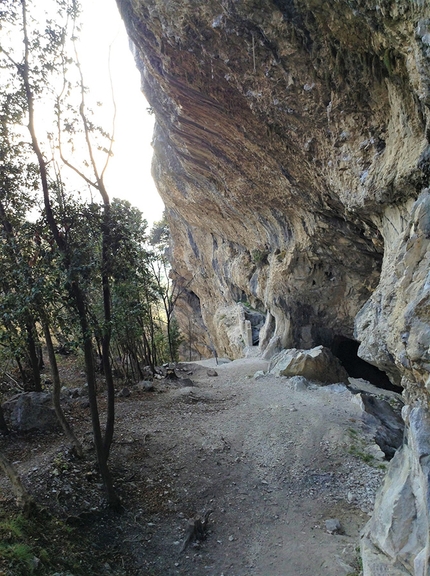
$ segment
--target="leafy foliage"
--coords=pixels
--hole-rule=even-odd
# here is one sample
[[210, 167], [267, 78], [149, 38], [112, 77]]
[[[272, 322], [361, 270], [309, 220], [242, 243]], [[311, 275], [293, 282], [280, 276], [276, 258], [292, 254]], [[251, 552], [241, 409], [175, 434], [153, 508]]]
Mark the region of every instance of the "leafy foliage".
[[10, 576], [28, 576], [29, 574], [50, 575], [57, 571], [83, 576], [98, 575], [102, 569], [102, 561], [97, 560], [91, 550], [90, 544], [77, 530], [70, 527], [63, 522], [51, 516], [47, 512], [41, 511], [34, 517], [26, 518], [21, 514], [17, 514], [4, 509], [0, 516], [0, 573]]
[[[34, 0], [22, 0], [18, 3], [7, 0], [0, 7], [0, 69], [4, 80], [0, 103], [0, 352], [7, 364], [15, 362], [25, 383], [27, 379], [36, 390], [41, 390], [42, 346], [43, 338], [48, 349], [54, 384], [54, 404], [58, 415], [60, 385], [51, 336], [53, 332], [63, 350], [82, 352], [85, 362], [95, 446], [100, 470], [110, 501], [117, 503], [107, 466], [114, 421], [114, 389], [112, 366], [118, 375], [130, 379], [141, 378], [146, 365], [154, 372], [156, 364], [177, 357], [178, 330], [173, 320], [174, 288], [168, 279], [167, 261], [159, 248], [169, 240], [165, 222], [152, 250], [146, 244], [146, 222], [140, 212], [125, 201], [111, 200], [104, 181], [104, 174], [112, 154], [113, 134], [98, 124], [84, 80], [77, 50], [79, 31], [79, 6], [75, 0], [49, 0], [42, 10]], [[97, 406], [95, 373], [98, 368], [103, 374], [107, 390], [107, 417], [103, 436]], [[82, 193], [78, 194], [63, 177], [64, 169], [72, 170], [78, 177]]]

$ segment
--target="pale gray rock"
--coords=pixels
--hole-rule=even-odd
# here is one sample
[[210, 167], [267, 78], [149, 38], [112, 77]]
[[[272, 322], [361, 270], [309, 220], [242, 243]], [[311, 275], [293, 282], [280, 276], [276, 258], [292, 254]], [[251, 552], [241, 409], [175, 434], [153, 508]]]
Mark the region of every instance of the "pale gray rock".
[[330, 534], [340, 534], [342, 533], [342, 529], [340, 521], [336, 518], [332, 518], [334, 519], [329, 519], [325, 520], [325, 525], [326, 531]]
[[393, 457], [396, 450], [402, 445], [404, 432], [404, 423], [400, 414], [400, 406], [395, 410], [387, 401], [370, 394], [364, 393], [359, 393], [352, 396], [352, 401], [358, 404], [363, 412], [363, 419], [372, 430], [375, 441], [380, 448], [389, 459]]
[[264, 358], [269, 360], [274, 354], [280, 352], [282, 348], [280, 344], [279, 337], [273, 336], [276, 327], [275, 323], [275, 319], [270, 312], [267, 312], [265, 322], [259, 333], [259, 348]]
[[425, 386], [428, 379], [428, 366], [430, 359], [430, 314], [428, 305], [430, 294], [429, 272], [430, 266], [430, 240], [428, 236], [427, 223], [430, 217], [430, 192], [425, 188], [415, 203], [411, 200], [395, 207], [388, 207], [383, 214], [382, 227], [386, 247], [380, 281], [377, 289], [358, 314], [355, 325], [355, 335], [361, 343], [359, 350], [360, 357], [374, 364], [386, 372], [395, 383], [404, 385], [414, 395], [418, 392], [414, 383], [419, 381]]
[[402, 401], [402, 395], [396, 392], [389, 390], [385, 390], [373, 385], [366, 380], [361, 378], [357, 378], [349, 377], [349, 390], [355, 393], [362, 392], [366, 392], [375, 396], [383, 397], [388, 400], [395, 400]]
[[264, 348], [260, 348], [263, 350], [262, 357], [263, 359], [268, 360], [269, 360], [274, 356], [280, 352], [281, 352], [282, 348], [280, 340], [281, 339], [277, 336], [273, 336]]
[[294, 349], [284, 350], [272, 358], [269, 367], [269, 372], [277, 376], [291, 376], [300, 375], [308, 380], [315, 381], [327, 384], [330, 383], [348, 382], [348, 375], [338, 359], [326, 348], [322, 346], [319, 346], [310, 350], [300, 350]]
[[288, 383], [293, 386], [294, 390], [299, 391], [303, 391], [308, 390], [309, 387], [311, 383], [304, 377], [302, 376], [295, 376], [288, 378]]
[[350, 393], [350, 392], [346, 386], [347, 385], [336, 383], [332, 384], [330, 384], [324, 387], [328, 392], [332, 392], [336, 394], [339, 394]]

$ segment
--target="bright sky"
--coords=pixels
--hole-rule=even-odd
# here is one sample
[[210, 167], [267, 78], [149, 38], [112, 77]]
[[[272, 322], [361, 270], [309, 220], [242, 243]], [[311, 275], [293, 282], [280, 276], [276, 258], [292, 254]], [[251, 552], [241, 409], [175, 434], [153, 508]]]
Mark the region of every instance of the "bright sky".
[[111, 43], [111, 68], [117, 111], [114, 152], [106, 174], [106, 182], [109, 195], [127, 200], [142, 211], [150, 225], [161, 218], [164, 206], [157, 192], [151, 176], [151, 160], [153, 151], [151, 146], [154, 118], [145, 111], [149, 106], [140, 89], [140, 76], [131, 53], [125, 28], [118, 11], [115, 0], [85, 0], [82, 4], [84, 12], [82, 18], [84, 26], [81, 36], [82, 46], [80, 53], [86, 83], [99, 100], [106, 104], [105, 108], [107, 114], [105, 126], [109, 128], [111, 122], [110, 103], [110, 89], [108, 71], [108, 54]]

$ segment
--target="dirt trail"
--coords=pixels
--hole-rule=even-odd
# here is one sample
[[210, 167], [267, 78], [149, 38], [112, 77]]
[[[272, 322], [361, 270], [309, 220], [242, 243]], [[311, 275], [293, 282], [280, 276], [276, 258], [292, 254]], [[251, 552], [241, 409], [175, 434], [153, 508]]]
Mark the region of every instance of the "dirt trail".
[[[269, 377], [254, 379], [255, 371], [267, 369], [267, 363], [257, 359], [244, 359], [215, 367], [218, 377], [207, 376], [207, 367], [194, 364], [184, 368], [191, 374], [182, 373], [196, 384], [193, 388], [175, 388], [155, 398], [148, 409], [148, 402], [122, 403], [119, 410], [119, 433], [145, 440], [146, 454], [140, 462], [130, 452], [136, 494], [162, 487], [159, 497], [163, 498], [163, 510], [148, 509], [143, 498], [137, 522], [143, 529], [138, 547], [131, 544], [129, 552], [141, 566], [139, 574], [234, 576], [344, 576], [355, 572], [360, 530], [368, 518], [375, 489], [380, 483], [383, 473], [380, 468], [369, 465], [347, 452], [351, 442], [364, 446], [359, 408], [351, 399], [351, 394], [336, 387], [295, 390], [292, 379]], [[198, 547], [191, 546], [180, 554], [187, 518], [211, 508], [208, 538]], [[343, 529], [343, 534], [330, 534], [326, 532], [325, 519], [339, 518]], [[124, 540], [131, 541], [136, 537], [136, 518]]]
[[[123, 576], [340, 576], [358, 574], [356, 549], [359, 543], [359, 532], [369, 517], [376, 489], [383, 478], [383, 464], [366, 456], [375, 447], [370, 438], [358, 404], [351, 400], [353, 395], [340, 385], [306, 388], [299, 378], [254, 377], [257, 370], [267, 370], [267, 363], [257, 358], [249, 358], [215, 366], [213, 361], [180, 365], [177, 372], [184, 380], [154, 382], [155, 392], [136, 386], [130, 388], [130, 397], [118, 397], [116, 431], [110, 462], [114, 478], [124, 504], [124, 512], [119, 515], [97, 512], [103, 497], [102, 486], [95, 470], [86, 399], [69, 400], [69, 415], [84, 443], [88, 458], [81, 462], [68, 460], [59, 435], [16, 436], [5, 440], [9, 457], [16, 462], [24, 480], [38, 500], [61, 518], [76, 518], [106, 563], [101, 574]], [[189, 519], [210, 509], [207, 538], [199, 545], [192, 543], [181, 553]], [[342, 534], [328, 534], [325, 521], [333, 517], [341, 522]], [[6, 480], [0, 476], [0, 491], [6, 499], [10, 497]], [[216, 368], [217, 376], [208, 375], [208, 367]]]

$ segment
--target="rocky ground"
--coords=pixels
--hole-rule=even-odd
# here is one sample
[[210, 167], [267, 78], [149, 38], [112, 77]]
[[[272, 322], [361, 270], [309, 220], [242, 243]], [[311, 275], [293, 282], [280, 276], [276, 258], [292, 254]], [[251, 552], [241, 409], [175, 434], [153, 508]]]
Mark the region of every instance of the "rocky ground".
[[[376, 489], [382, 482], [385, 466], [382, 454], [372, 439], [373, 433], [355, 395], [340, 385], [322, 387], [306, 384], [302, 379], [268, 376], [254, 377], [257, 371], [267, 369], [267, 363], [257, 358], [249, 358], [215, 366], [213, 360], [195, 364], [181, 364], [177, 372], [181, 379], [154, 381], [154, 391], [146, 391], [144, 386], [130, 388], [130, 396], [118, 397], [116, 435], [111, 458], [111, 467], [125, 507], [120, 515], [99, 511], [104, 494], [93, 461], [88, 409], [84, 398], [68, 401], [69, 416], [84, 441], [87, 456], [83, 463], [71, 457], [58, 434], [13, 435], [1, 442], [9, 457], [16, 462], [26, 484], [37, 500], [88, 538], [101, 567], [99, 574], [166, 576], [346, 576], [360, 573], [357, 551], [360, 532], [371, 512]], [[196, 516], [203, 518], [208, 511], [205, 540], [194, 542]], [[10, 503], [11, 497], [6, 479], [0, 475], [0, 495], [3, 503]], [[340, 523], [340, 527], [325, 522], [335, 519]]]

